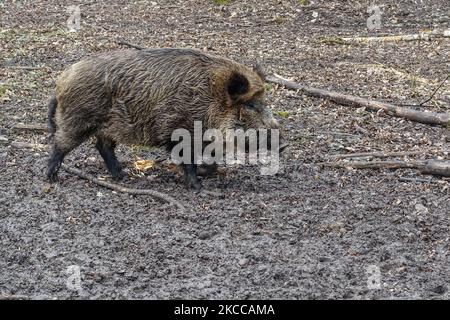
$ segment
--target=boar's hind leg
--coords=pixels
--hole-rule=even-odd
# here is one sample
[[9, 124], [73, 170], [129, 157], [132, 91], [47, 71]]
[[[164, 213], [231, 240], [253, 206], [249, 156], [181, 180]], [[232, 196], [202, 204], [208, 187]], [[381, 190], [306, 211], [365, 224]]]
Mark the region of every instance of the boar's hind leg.
[[96, 147], [103, 159], [106, 165], [109, 172], [114, 179], [119, 180], [123, 178], [123, 173], [119, 162], [116, 157], [114, 150], [116, 146], [116, 143], [110, 139], [101, 136], [97, 136]]
[[57, 129], [51, 155], [48, 162], [47, 171], [47, 177], [50, 182], [57, 182], [57, 174], [65, 156], [72, 150], [78, 146], [83, 142], [90, 136], [89, 132], [85, 132], [81, 133], [77, 132], [66, 132], [61, 129]]
[[52, 150], [52, 153], [48, 162], [47, 171], [47, 177], [50, 182], [56, 182], [57, 180], [57, 174], [60, 167], [63, 161], [65, 154], [55, 143]]

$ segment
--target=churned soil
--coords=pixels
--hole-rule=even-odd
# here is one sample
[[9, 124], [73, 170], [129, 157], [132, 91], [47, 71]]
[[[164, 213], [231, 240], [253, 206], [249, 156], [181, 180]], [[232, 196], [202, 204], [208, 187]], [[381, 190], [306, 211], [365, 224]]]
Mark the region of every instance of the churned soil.
[[[146, 47], [191, 47], [246, 63], [259, 62], [269, 74], [275, 73], [307, 85], [398, 104], [416, 104], [428, 98], [449, 72], [450, 40], [368, 43], [342, 44], [340, 37], [406, 34], [450, 28], [450, 10], [444, 1], [382, 1], [381, 29], [369, 31], [367, 25], [369, 1], [120, 1], [32, 1], [5, 1], [0, 6], [0, 297], [16, 296], [34, 299], [108, 299], [177, 298], [378, 299], [449, 298], [450, 268], [449, 254], [450, 200], [449, 179], [422, 175], [414, 169], [356, 170], [348, 168], [323, 168], [317, 163], [333, 161], [333, 155], [357, 152], [417, 151], [421, 154], [390, 159], [449, 159], [449, 129], [421, 124], [362, 109], [346, 107], [267, 84], [268, 100], [285, 131], [290, 147], [282, 158], [280, 171], [275, 175], [261, 175], [258, 166], [226, 166], [216, 175], [202, 179], [205, 188], [217, 193], [198, 194], [183, 187], [181, 173], [169, 162], [158, 162], [146, 170], [135, 169], [136, 160], [157, 160], [163, 151], [142, 146], [119, 146], [117, 153], [129, 177], [120, 183], [131, 188], [151, 189], [169, 194], [185, 205], [186, 211], [148, 196], [136, 196], [109, 190], [63, 171], [59, 183], [50, 185], [43, 180], [48, 154], [45, 148], [13, 148], [12, 141], [47, 144], [46, 133], [12, 129], [16, 123], [45, 123], [47, 102], [53, 92], [56, 78], [65, 67], [92, 53], [124, 49], [115, 40], [120, 39]], [[72, 152], [64, 163], [107, 181], [111, 180], [91, 140]], [[450, 89], [447, 82], [421, 110], [450, 113]], [[70, 33], [67, 26], [71, 5], [80, 5], [81, 29]]]

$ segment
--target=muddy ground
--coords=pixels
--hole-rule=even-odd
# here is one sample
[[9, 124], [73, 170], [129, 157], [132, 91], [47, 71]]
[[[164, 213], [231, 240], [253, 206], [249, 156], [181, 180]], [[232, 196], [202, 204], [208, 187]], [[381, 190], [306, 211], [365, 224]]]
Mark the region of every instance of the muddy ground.
[[[15, 123], [44, 123], [46, 116], [46, 103], [53, 91], [56, 78], [63, 68], [89, 54], [123, 48], [115, 42], [119, 38], [148, 47], [193, 47], [248, 63], [259, 61], [269, 73], [276, 73], [305, 84], [399, 104], [415, 104], [426, 99], [449, 72], [450, 39], [438, 39], [431, 41], [343, 44], [337, 37], [416, 33], [420, 31], [450, 28], [450, 8], [442, 1], [381, 1], [381, 29], [369, 31], [366, 24], [370, 1], [115, 1], [1, 1], [0, 71], [0, 296], [51, 299], [233, 298], [338, 299], [441, 299], [449, 297], [450, 265], [449, 251], [450, 203], [449, 179], [425, 176], [412, 169], [390, 170], [361, 170], [318, 167], [317, 163], [331, 161], [335, 154], [380, 151], [418, 151], [422, 154], [391, 159], [449, 159], [449, 134], [447, 128], [420, 124], [365, 110], [340, 106], [272, 85], [268, 85], [268, 100], [286, 130], [291, 147], [282, 160], [283, 169], [275, 176], [262, 176], [255, 166], [226, 167], [221, 174], [202, 180], [207, 189], [219, 192], [224, 196], [198, 195], [184, 188], [181, 175], [171, 165], [160, 163], [144, 172], [133, 168], [137, 160], [158, 158], [162, 154], [160, 150], [139, 146], [119, 148], [118, 154], [130, 178], [123, 184], [136, 188], [149, 188], [170, 194], [184, 204], [187, 210], [183, 214], [175, 207], [147, 196], [133, 196], [109, 190], [62, 171], [59, 184], [49, 186], [44, 180], [47, 152], [41, 148], [18, 149], [11, 146], [12, 141], [46, 144], [46, 133], [12, 130]], [[102, 161], [90, 141], [69, 155], [65, 163], [94, 176], [109, 180]], [[422, 110], [450, 112], [450, 87], [448, 81]], [[80, 5], [82, 29], [70, 33], [66, 23], [69, 5]]]

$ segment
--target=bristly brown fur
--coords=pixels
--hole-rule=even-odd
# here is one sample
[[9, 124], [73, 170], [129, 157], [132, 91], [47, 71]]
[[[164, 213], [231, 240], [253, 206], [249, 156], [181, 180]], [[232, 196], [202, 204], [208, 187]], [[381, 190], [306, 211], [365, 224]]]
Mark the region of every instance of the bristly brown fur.
[[[87, 58], [69, 67], [57, 81], [54, 121], [51, 112], [51, 122], [56, 125], [54, 153], [49, 165], [55, 167], [64, 156], [93, 134], [98, 138], [97, 147], [106, 160], [117, 143], [157, 146], [170, 145], [172, 132], [176, 129], [183, 128], [193, 132], [194, 121], [203, 121], [203, 129], [214, 128], [223, 130], [235, 128], [240, 120], [240, 110], [239, 106], [253, 99], [260, 99], [264, 92], [264, 83], [262, 73], [228, 59], [210, 55], [192, 49], [147, 49], [143, 50], [129, 50], [106, 53]], [[244, 122], [255, 127], [264, 127], [264, 123], [255, 118]]]

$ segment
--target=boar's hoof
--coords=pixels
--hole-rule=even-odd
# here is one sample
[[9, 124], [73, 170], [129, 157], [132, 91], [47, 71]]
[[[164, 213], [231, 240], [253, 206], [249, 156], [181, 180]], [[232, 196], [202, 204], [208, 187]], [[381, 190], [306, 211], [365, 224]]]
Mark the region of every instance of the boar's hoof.
[[184, 170], [184, 177], [185, 185], [190, 189], [194, 189], [198, 191], [202, 188], [201, 184], [197, 177], [197, 165], [193, 164], [183, 164], [182, 166]]
[[54, 173], [47, 173], [47, 178], [46, 180], [51, 183], [55, 183], [59, 181], [58, 176], [56, 172], [52, 172]]
[[119, 181], [126, 180], [127, 175], [121, 170], [113, 173], [111, 173], [111, 175], [113, 180], [115, 181]]
[[193, 189], [196, 191], [200, 191], [202, 187], [202, 185], [198, 179], [197, 177], [196, 177], [189, 176], [185, 178], [185, 184], [188, 189]]

